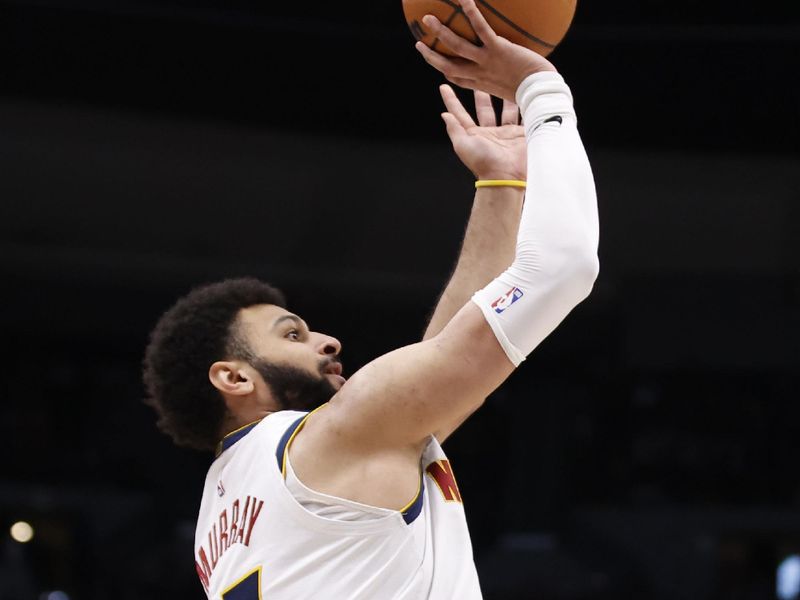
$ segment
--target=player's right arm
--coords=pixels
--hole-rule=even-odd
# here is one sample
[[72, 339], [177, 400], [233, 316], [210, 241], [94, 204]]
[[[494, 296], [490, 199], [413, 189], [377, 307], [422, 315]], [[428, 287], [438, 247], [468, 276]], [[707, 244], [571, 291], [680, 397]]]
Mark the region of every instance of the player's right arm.
[[[517, 101], [523, 114], [528, 152], [528, 198], [522, 210], [514, 263], [466, 303], [436, 336], [380, 356], [355, 373], [325, 408], [309, 417], [298, 457], [301, 478], [311, 472], [311, 486], [326, 478], [321, 473], [349, 470], [356, 480], [366, 479], [362, 467], [372, 457], [381, 457], [381, 466], [399, 456], [412, 457], [433, 432], [478, 407], [591, 290], [598, 271], [597, 249], [598, 235], [596, 195], [590, 166], [579, 136], [569, 89], [549, 62], [533, 52], [495, 36], [471, 0], [460, 2], [484, 44], [480, 48], [440, 27], [439, 37], [464, 58], [452, 59], [431, 52], [423, 52], [428, 62], [446, 74], [454, 83]], [[323, 485], [320, 491], [339, 492], [339, 488]]]

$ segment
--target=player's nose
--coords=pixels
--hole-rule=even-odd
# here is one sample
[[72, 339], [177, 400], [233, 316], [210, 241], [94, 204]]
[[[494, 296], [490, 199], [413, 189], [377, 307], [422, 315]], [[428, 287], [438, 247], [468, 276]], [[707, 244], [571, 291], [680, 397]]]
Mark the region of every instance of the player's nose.
[[341, 343], [334, 337], [322, 334], [318, 334], [320, 338], [317, 344], [317, 353], [328, 356], [337, 356], [341, 351]]

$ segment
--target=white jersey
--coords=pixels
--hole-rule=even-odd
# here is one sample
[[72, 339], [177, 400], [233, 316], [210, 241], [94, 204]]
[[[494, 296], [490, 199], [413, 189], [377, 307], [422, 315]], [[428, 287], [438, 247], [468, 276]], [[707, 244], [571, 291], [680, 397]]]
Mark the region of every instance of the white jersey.
[[[449, 461], [433, 435], [422, 456], [420, 492], [402, 512], [372, 507], [314, 492], [295, 480], [293, 486], [287, 486], [288, 447], [309, 413], [296, 411], [279, 411], [226, 436], [207, 474], [195, 535], [196, 570], [210, 600], [301, 600], [312, 597], [328, 600], [481, 600], [481, 593], [462, 501]], [[328, 512], [310, 509], [309, 498], [331, 506]]]

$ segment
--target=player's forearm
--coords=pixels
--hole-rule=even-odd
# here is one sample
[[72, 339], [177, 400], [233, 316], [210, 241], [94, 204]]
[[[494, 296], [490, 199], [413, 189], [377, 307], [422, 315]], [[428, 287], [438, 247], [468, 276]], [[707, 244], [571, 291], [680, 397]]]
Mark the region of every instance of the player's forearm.
[[472, 299], [481, 309], [511, 361], [517, 366], [561, 321], [566, 315], [590, 293], [599, 269], [597, 251], [599, 234], [596, 192], [591, 167], [577, 129], [577, 121], [569, 88], [559, 74], [542, 72], [525, 79], [517, 93], [526, 129], [528, 155], [527, 198], [522, 214], [514, 263]]
[[516, 242], [524, 192], [520, 188], [508, 187], [486, 187], [477, 190], [456, 266], [434, 310], [423, 338], [427, 339], [436, 335], [464, 305], [478, 289], [482, 288], [510, 265], [514, 258]]

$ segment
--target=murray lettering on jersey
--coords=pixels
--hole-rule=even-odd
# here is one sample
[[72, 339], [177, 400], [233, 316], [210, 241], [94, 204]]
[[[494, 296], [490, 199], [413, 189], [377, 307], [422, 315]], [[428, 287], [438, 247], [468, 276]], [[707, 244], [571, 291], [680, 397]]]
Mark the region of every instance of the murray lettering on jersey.
[[256, 497], [246, 496], [246, 498], [237, 498], [219, 514], [217, 521], [213, 524], [207, 535], [207, 541], [199, 547], [195, 565], [197, 573], [205, 589], [209, 589], [209, 580], [213, 571], [224, 553], [234, 544], [242, 544], [246, 547], [250, 545], [253, 528], [261, 512], [264, 502]]

